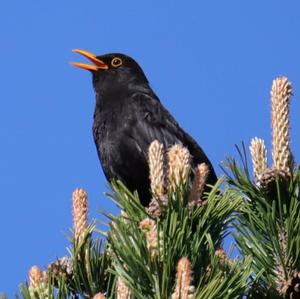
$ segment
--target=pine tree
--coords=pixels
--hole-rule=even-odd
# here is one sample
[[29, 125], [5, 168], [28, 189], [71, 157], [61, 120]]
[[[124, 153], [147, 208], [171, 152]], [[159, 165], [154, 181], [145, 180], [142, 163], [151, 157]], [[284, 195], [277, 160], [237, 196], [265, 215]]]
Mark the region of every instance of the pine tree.
[[[153, 299], [272, 298], [300, 298], [300, 167], [296, 168], [290, 146], [289, 104], [292, 93], [291, 85], [287, 78], [281, 77], [274, 80], [271, 93], [272, 121], [272, 165], [267, 164], [267, 151], [263, 139], [255, 138], [251, 141], [250, 150], [253, 168], [253, 176], [249, 170], [245, 145], [238, 149], [242, 162], [240, 166], [234, 158], [229, 158], [223, 167], [225, 175], [206, 193], [206, 179], [209, 171], [207, 165], [201, 163], [192, 171], [190, 163], [190, 155], [187, 149], [178, 144], [166, 149], [157, 141], [153, 141], [148, 152], [152, 198], [149, 207], [145, 208], [141, 205], [137, 193], [132, 193], [119, 181], [112, 182], [109, 196], [121, 210], [120, 215], [105, 214], [110, 229], [99, 236], [94, 222], [89, 222], [87, 214], [88, 210], [87, 191], [77, 188], [73, 193], [73, 234], [68, 255], [53, 262], [44, 270], [34, 265], [30, 270], [28, 282], [20, 287], [21, 296], [26, 299], [39, 298]], [[224, 240], [232, 231], [240, 253], [239, 257], [233, 258], [223, 248]]]

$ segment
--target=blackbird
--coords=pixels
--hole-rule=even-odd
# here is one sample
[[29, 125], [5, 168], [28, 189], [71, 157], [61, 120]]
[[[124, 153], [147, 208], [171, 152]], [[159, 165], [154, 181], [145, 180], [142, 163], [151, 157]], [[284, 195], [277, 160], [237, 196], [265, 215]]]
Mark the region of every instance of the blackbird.
[[151, 199], [148, 161], [147, 156], [149, 144], [156, 139], [166, 148], [179, 143], [188, 148], [192, 157], [192, 167], [204, 162], [209, 166], [208, 184], [214, 184], [217, 179], [213, 166], [201, 148], [190, 135], [183, 130], [172, 116], [161, 103], [159, 99], [151, 88], [143, 71], [136, 61], [124, 54], [115, 53], [98, 56], [83, 50], [77, 49], [73, 51], [80, 54], [90, 60], [93, 64], [89, 64], [72, 62], [73, 65], [92, 72], [93, 85], [96, 96], [96, 102], [94, 114], [93, 135], [100, 161], [107, 180], [117, 179], [123, 182], [129, 190], [138, 192], [142, 205], [147, 207]]

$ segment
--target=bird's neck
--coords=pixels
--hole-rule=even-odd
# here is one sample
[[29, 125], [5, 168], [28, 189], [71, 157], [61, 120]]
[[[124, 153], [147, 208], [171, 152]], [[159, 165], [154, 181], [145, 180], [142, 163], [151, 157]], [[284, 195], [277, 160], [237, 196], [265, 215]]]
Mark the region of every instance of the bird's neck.
[[111, 110], [115, 108], [115, 107], [119, 107], [123, 105], [127, 98], [127, 105], [129, 105], [128, 100], [133, 94], [138, 93], [145, 93], [147, 94], [152, 91], [148, 83], [140, 84], [129, 83], [129, 84], [120, 85], [122, 84], [112, 85], [108, 87], [101, 89], [96, 90], [96, 107], [102, 111], [107, 109]]
[[100, 109], [102, 111], [108, 109], [112, 109], [117, 105], [119, 105], [123, 98], [127, 97], [128, 93], [126, 89], [119, 86], [117, 87], [119, 88], [113, 87], [115, 88], [110, 88], [100, 89], [96, 91], [96, 109]]

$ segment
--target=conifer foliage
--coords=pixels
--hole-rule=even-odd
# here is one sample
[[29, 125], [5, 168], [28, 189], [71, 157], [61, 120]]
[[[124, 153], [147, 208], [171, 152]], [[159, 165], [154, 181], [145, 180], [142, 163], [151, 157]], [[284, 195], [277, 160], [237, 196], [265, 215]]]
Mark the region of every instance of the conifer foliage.
[[[262, 139], [255, 138], [251, 141], [249, 150], [253, 167], [253, 174], [249, 170], [245, 145], [238, 149], [242, 162], [241, 166], [232, 158], [228, 158], [224, 166], [225, 177], [219, 179], [215, 186], [207, 186], [206, 181], [209, 171], [207, 165], [201, 164], [192, 169], [190, 163], [191, 159], [189, 151], [178, 143], [167, 149], [156, 140], [151, 143], [148, 154], [152, 199], [148, 207], [144, 208], [141, 204], [137, 193], [131, 193], [119, 180], [111, 183], [111, 193], [107, 195], [120, 209], [120, 215], [105, 214], [110, 229], [99, 236], [95, 223], [88, 220], [88, 201], [87, 192], [82, 189], [76, 189], [73, 194], [73, 233], [68, 255], [50, 263], [45, 270], [33, 265], [29, 272], [28, 282], [20, 287], [20, 296], [27, 299], [38, 298], [151, 299], [183, 299], [288, 298], [300, 298], [300, 169], [296, 167], [291, 150], [290, 135], [289, 107], [292, 91], [291, 83], [283, 76], [273, 81], [271, 94], [272, 132], [272, 165], [268, 165], [266, 145]], [[223, 247], [224, 239], [232, 230], [235, 226], [234, 237], [241, 255], [233, 260]]]
[[295, 165], [290, 146], [290, 129], [289, 108], [292, 92], [292, 86], [286, 77], [280, 77], [273, 81], [271, 96], [272, 142], [272, 165], [267, 165], [267, 152], [263, 140], [256, 138], [251, 140], [250, 150], [253, 167], [253, 181], [250, 175], [246, 157], [245, 147], [238, 149], [242, 160], [242, 166], [238, 165], [236, 161], [232, 159], [227, 160], [229, 183], [233, 186], [228, 190], [242, 199], [242, 203], [236, 218], [236, 240], [242, 255], [253, 257], [251, 280], [252, 284], [248, 294], [250, 298], [300, 298], [300, 193], [300, 168]]

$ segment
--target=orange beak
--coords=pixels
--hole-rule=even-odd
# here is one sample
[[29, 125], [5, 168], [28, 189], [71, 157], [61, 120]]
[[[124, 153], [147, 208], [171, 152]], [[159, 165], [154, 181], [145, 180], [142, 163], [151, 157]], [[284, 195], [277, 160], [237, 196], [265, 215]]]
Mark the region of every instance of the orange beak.
[[91, 71], [97, 71], [100, 69], [104, 70], [108, 69], [108, 65], [96, 57], [96, 55], [84, 50], [76, 49], [75, 49], [71, 51], [82, 55], [88, 59], [93, 63], [94, 63], [93, 65], [89, 64], [73, 62], [71, 62], [69, 63], [77, 67]]

